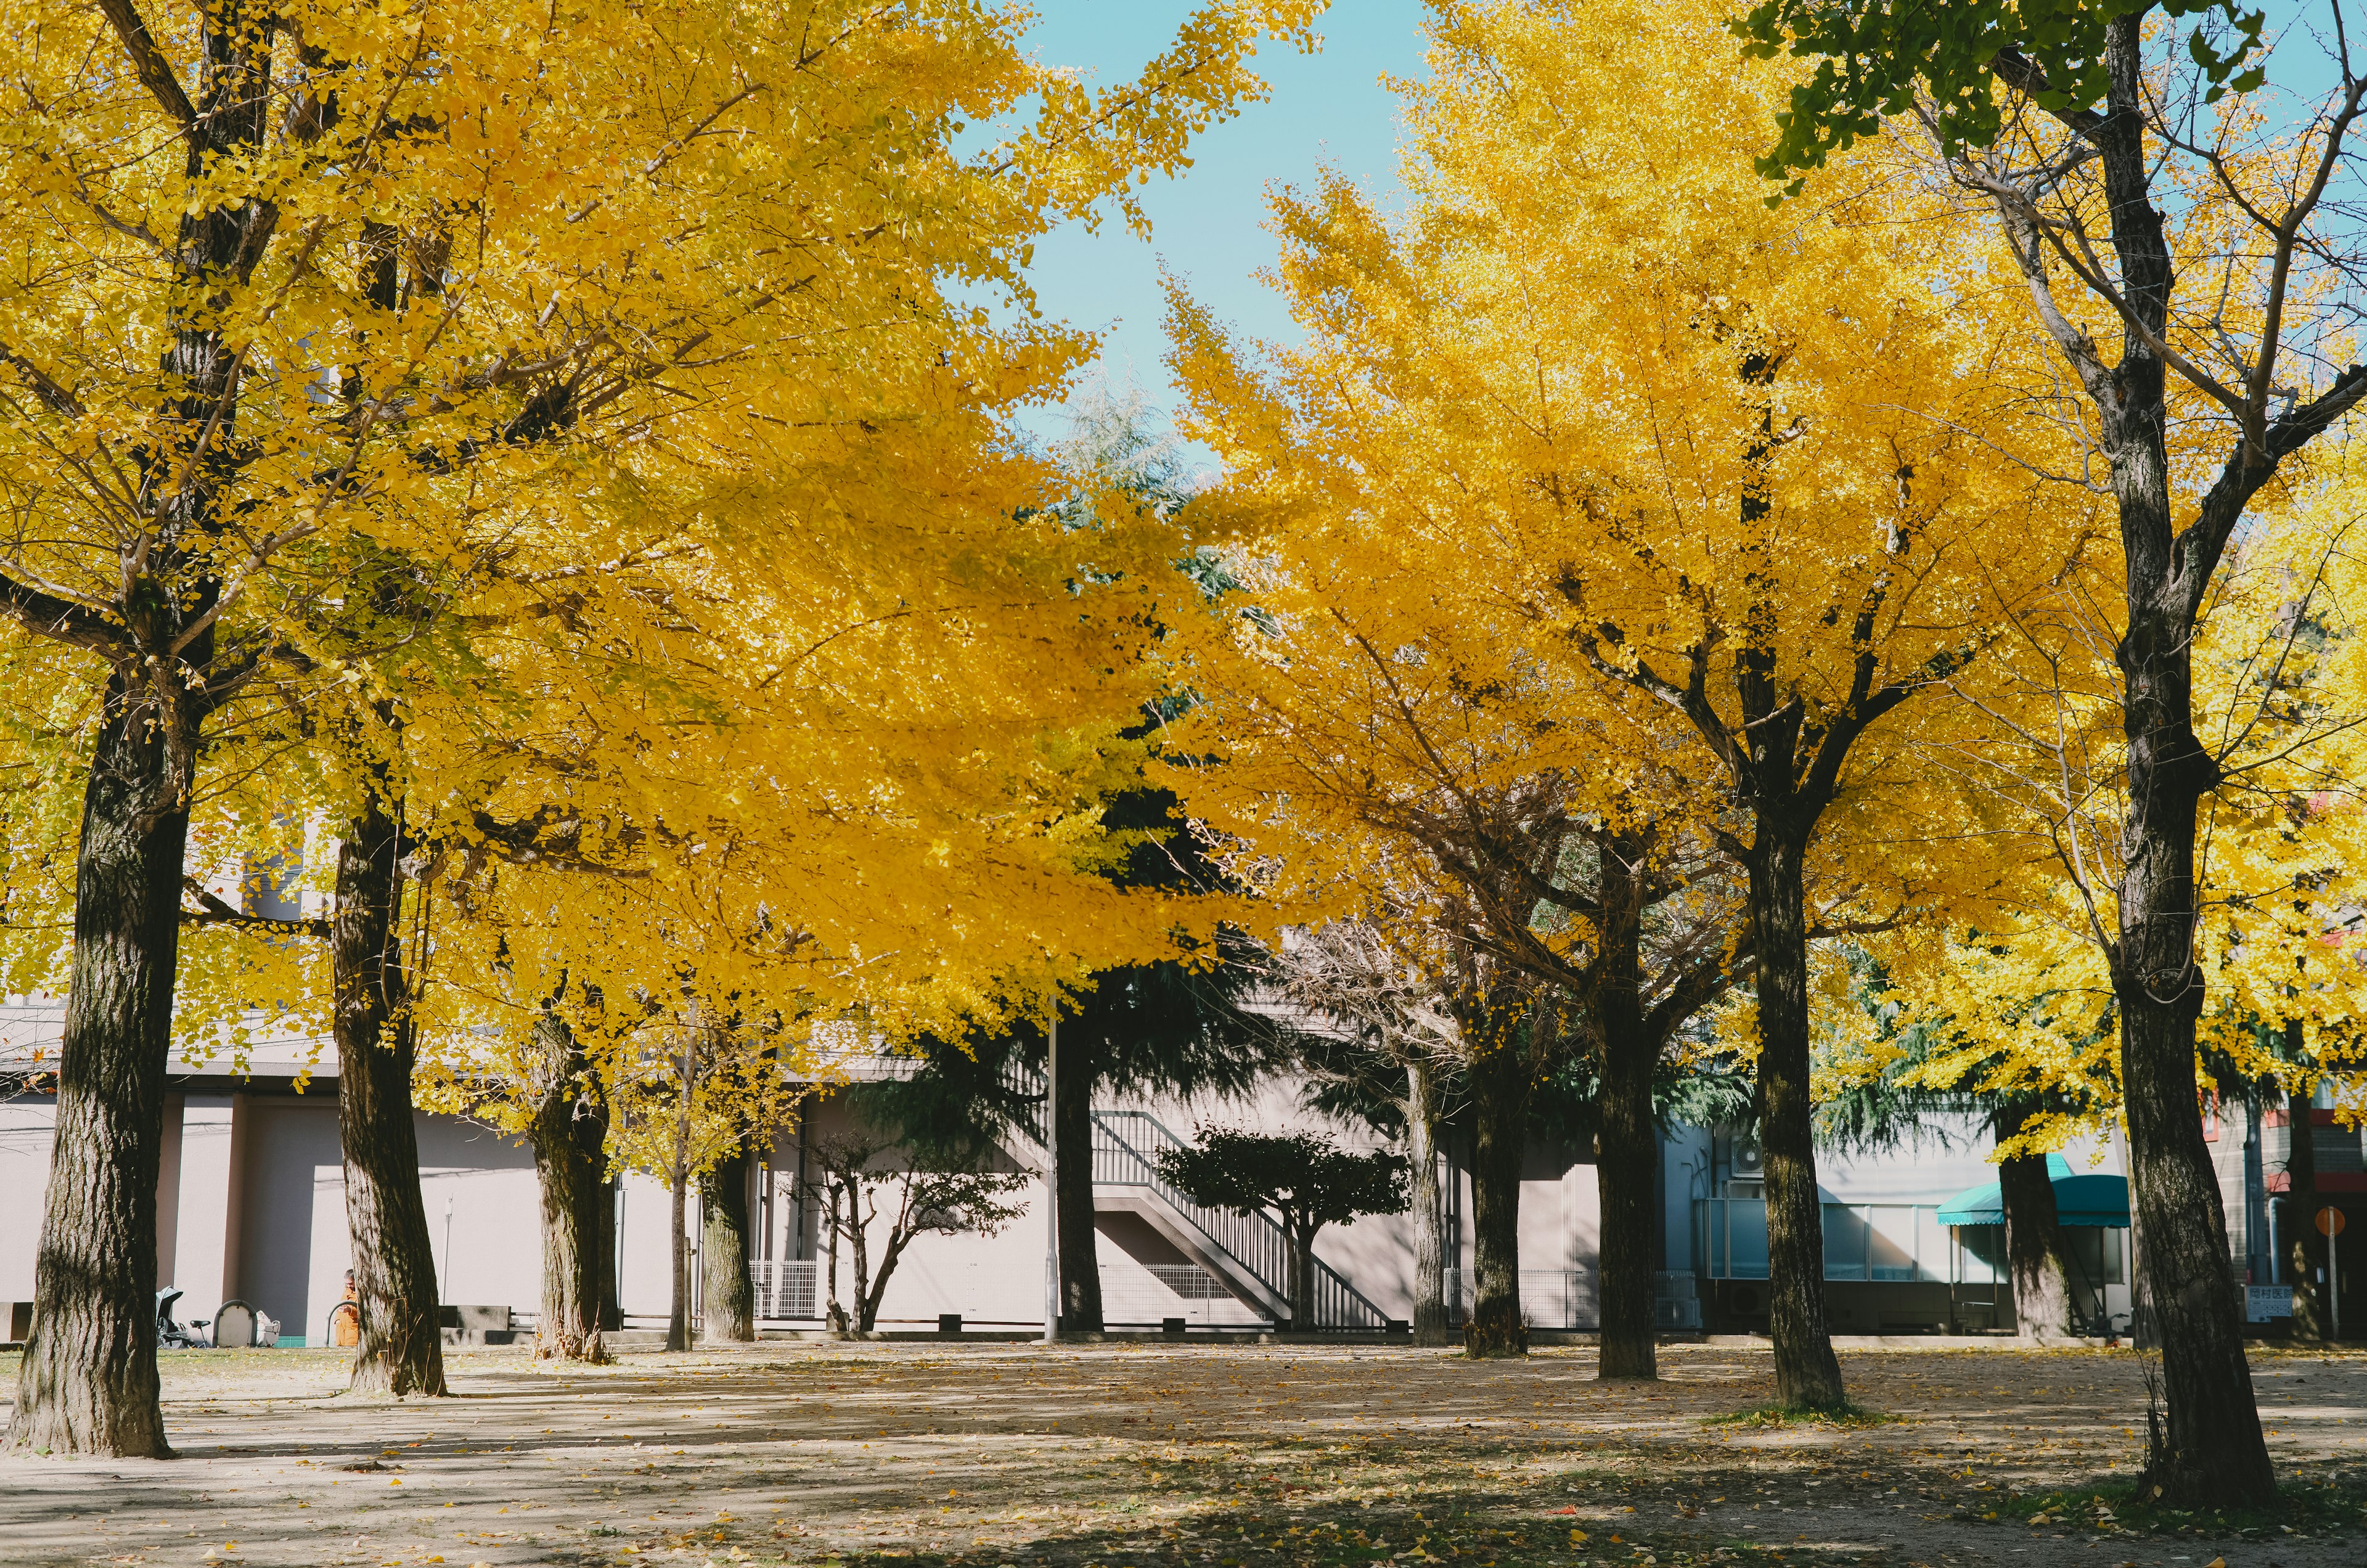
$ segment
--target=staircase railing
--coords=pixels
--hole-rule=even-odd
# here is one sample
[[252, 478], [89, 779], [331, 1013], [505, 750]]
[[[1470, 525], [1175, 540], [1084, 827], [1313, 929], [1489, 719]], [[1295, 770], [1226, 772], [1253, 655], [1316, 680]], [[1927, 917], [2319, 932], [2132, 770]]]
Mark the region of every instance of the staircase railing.
[[1006, 1092], [1013, 1111], [1012, 1121], [1017, 1130], [1035, 1141], [1040, 1147], [1048, 1146], [1044, 1122], [1046, 1083], [1044, 1073], [1016, 1056], [1007, 1057], [999, 1075], [1000, 1083]]
[[[1185, 1142], [1148, 1111], [1094, 1111], [1093, 1177], [1095, 1185], [1146, 1189], [1283, 1301], [1289, 1300], [1290, 1243], [1286, 1231], [1262, 1213], [1246, 1215], [1201, 1204], [1164, 1179], [1150, 1149], [1186, 1146]], [[1380, 1331], [1390, 1322], [1385, 1314], [1327, 1264], [1314, 1260], [1315, 1326]], [[1014, 1127], [1041, 1146], [1049, 1146], [1044, 1123], [1045, 1077], [1039, 1069], [1016, 1058], [1006, 1061], [1000, 1077], [1012, 1104]]]
[[1118, 1123], [1141, 1123], [1153, 1131], [1146, 1142], [1164, 1134], [1163, 1144], [1181, 1145], [1181, 1141], [1146, 1112], [1095, 1112], [1093, 1179], [1097, 1186], [1136, 1187], [1149, 1190], [1282, 1299], [1288, 1300], [1290, 1251], [1287, 1235], [1270, 1219], [1217, 1209], [1198, 1202], [1163, 1179], [1151, 1157], [1119, 1129]]
[[[1145, 1187], [1284, 1300], [1289, 1297], [1291, 1241], [1283, 1227], [1264, 1214], [1244, 1214], [1199, 1203], [1163, 1178], [1153, 1156], [1143, 1148], [1186, 1147], [1184, 1141], [1147, 1111], [1094, 1112], [1093, 1179], [1096, 1185]], [[1313, 1315], [1315, 1327], [1380, 1330], [1387, 1326], [1387, 1315], [1326, 1263], [1315, 1258]]]

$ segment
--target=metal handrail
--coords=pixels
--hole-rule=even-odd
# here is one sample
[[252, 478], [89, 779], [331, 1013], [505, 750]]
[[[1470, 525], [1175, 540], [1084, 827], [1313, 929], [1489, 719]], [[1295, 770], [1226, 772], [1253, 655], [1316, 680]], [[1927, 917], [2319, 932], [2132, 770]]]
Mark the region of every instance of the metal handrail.
[[[1153, 1158], [1128, 1138], [1116, 1123], [1125, 1122], [1146, 1130], [1154, 1146], [1188, 1147], [1186, 1142], [1146, 1111], [1094, 1112], [1093, 1179], [1096, 1185], [1143, 1186], [1198, 1229], [1281, 1299], [1288, 1301], [1292, 1243], [1285, 1230], [1269, 1216], [1213, 1208], [1200, 1203], [1165, 1179]], [[1387, 1315], [1322, 1260], [1314, 1258], [1314, 1327], [1384, 1329]]]
[[[1152, 1159], [1114, 1122], [1140, 1122], [1153, 1146], [1186, 1147], [1188, 1144], [1148, 1111], [1093, 1111], [1093, 1180], [1096, 1185], [1147, 1188], [1179, 1216], [1198, 1229], [1217, 1249], [1231, 1257], [1281, 1301], [1289, 1301], [1291, 1245], [1286, 1232], [1267, 1215], [1240, 1213], [1200, 1204], [1165, 1180]], [[1320, 1258], [1314, 1260], [1316, 1326], [1357, 1329], [1385, 1329], [1388, 1317]], [[1042, 1071], [1018, 1058], [1007, 1059], [999, 1077], [1019, 1106], [1014, 1123], [1040, 1146], [1049, 1147], [1043, 1119], [1046, 1084]]]
[[1007, 1057], [999, 1075], [1000, 1082], [1020, 1108], [1013, 1118], [1016, 1126], [1041, 1147], [1048, 1145], [1043, 1123], [1046, 1085], [1044, 1073], [1017, 1056]]

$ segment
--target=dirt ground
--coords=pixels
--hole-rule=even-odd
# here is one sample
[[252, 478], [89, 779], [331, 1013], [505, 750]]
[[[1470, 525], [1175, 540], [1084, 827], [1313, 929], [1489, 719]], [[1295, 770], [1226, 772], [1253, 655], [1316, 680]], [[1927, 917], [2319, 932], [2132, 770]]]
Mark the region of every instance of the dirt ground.
[[[164, 1358], [167, 1419], [181, 1457], [163, 1462], [0, 1458], [0, 1562], [10, 1564], [794, 1564], [827, 1568], [1357, 1568], [1375, 1563], [1491, 1568], [1693, 1562], [2338, 1565], [2367, 1563], [2367, 1356], [2255, 1354], [2256, 1386], [2294, 1503], [2274, 1516], [2202, 1524], [2092, 1492], [2133, 1472], [2146, 1408], [2140, 1359], [2125, 1351], [1852, 1350], [1842, 1356], [1853, 1398], [1890, 1419], [1848, 1428], [1731, 1420], [1772, 1397], [1769, 1358], [1754, 1348], [1670, 1347], [1660, 1385], [1600, 1385], [1588, 1348], [1548, 1349], [1523, 1362], [1472, 1363], [1449, 1353], [1387, 1348], [776, 1344], [743, 1351], [629, 1355], [611, 1369], [549, 1371], [517, 1349], [454, 1354], [451, 1399], [397, 1403], [345, 1396], [335, 1351], [176, 1352]], [[0, 1356], [0, 1390], [14, 1387], [14, 1358]]]

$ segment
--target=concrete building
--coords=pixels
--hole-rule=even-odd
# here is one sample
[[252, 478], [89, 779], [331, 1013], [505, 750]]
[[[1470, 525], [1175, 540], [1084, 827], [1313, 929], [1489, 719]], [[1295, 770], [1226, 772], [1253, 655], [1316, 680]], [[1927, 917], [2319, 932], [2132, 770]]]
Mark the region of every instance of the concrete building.
[[[241, 1299], [282, 1324], [282, 1341], [323, 1342], [349, 1258], [335, 1113], [334, 1056], [322, 1042], [263, 1032], [240, 1063], [177, 1057], [173, 1064], [158, 1202], [158, 1279], [183, 1291], [182, 1319], [210, 1318], [222, 1301]], [[1246, 1102], [1097, 1105], [1094, 1185], [1105, 1315], [1111, 1326], [1262, 1327], [1284, 1311], [1280, 1233], [1267, 1222], [1204, 1211], [1158, 1179], [1152, 1156], [1204, 1121], [1274, 1127], [1314, 1123], [1289, 1084], [1273, 1082]], [[1822, 1160], [1828, 1286], [1839, 1332], [2004, 1331], [2013, 1325], [1995, 1226], [1944, 1224], [1942, 1206], [1996, 1179], [1986, 1137], [1969, 1118], [1938, 1122], [1922, 1143], [1879, 1157]], [[415, 1125], [442, 1301], [505, 1310], [517, 1329], [531, 1328], [539, 1294], [539, 1200], [531, 1152], [517, 1137], [460, 1117], [419, 1112]], [[1662, 1139], [1659, 1313], [1667, 1329], [1749, 1330], [1765, 1325], [1765, 1213], [1753, 1146], [1722, 1130], [1679, 1128]], [[1039, 1180], [1017, 1191], [1020, 1217], [995, 1235], [923, 1234], [903, 1256], [882, 1299], [882, 1328], [934, 1328], [948, 1314], [972, 1328], [1039, 1329], [1043, 1319], [1045, 1223]], [[815, 1142], [845, 1130], [843, 1105], [818, 1092], [806, 1115], [778, 1129], [750, 1191], [760, 1319], [767, 1329], [815, 1329], [823, 1307], [822, 1239], [809, 1181]], [[1521, 1229], [1523, 1313], [1539, 1330], [1595, 1327], [1600, 1207], [1591, 1151], [1537, 1147], [1523, 1175]], [[1318, 1241], [1321, 1325], [1377, 1330], [1411, 1315], [1413, 1227], [1402, 1214], [1328, 1228]], [[53, 1103], [37, 1089], [0, 1100], [0, 1304], [30, 1300]], [[2267, 1236], [2288, 1133], [2267, 1117], [2255, 1128], [2230, 1111], [2216, 1128], [2239, 1278], [2268, 1284], [2279, 1277]], [[668, 1193], [659, 1181], [635, 1173], [618, 1190], [618, 1292], [629, 1326], [662, 1325], [669, 1308]], [[2126, 1233], [2105, 1224], [2085, 1237], [2090, 1320], [2126, 1323]], [[37, 1000], [0, 1014], [0, 1072], [23, 1070], [56, 1043], [57, 1007]], [[2357, 1132], [2333, 1126], [2330, 1111], [2317, 1130], [2320, 1190], [2366, 1190]], [[1468, 1300], [1470, 1179], [1448, 1162], [1449, 1302]], [[2113, 1143], [2067, 1151], [2065, 1175], [2121, 1174], [2119, 1149]], [[1000, 1153], [1009, 1172], [1040, 1174], [1041, 1144], [1023, 1130]], [[852, 1296], [851, 1260], [841, 1259], [841, 1292]]]

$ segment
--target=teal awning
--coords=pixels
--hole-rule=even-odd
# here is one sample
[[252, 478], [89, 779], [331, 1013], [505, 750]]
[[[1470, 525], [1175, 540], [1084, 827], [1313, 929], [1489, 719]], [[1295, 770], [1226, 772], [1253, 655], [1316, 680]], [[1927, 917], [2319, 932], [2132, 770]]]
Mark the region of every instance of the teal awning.
[[[2047, 1168], [2056, 1199], [2060, 1224], [2127, 1229], [2130, 1224], [2127, 1181], [2124, 1177], [2099, 1174], [2075, 1175], [2059, 1153], [2047, 1155]], [[1996, 1225], [2004, 1223], [1999, 1184], [1990, 1183], [1962, 1192], [1941, 1206], [1936, 1218], [1944, 1225]]]

